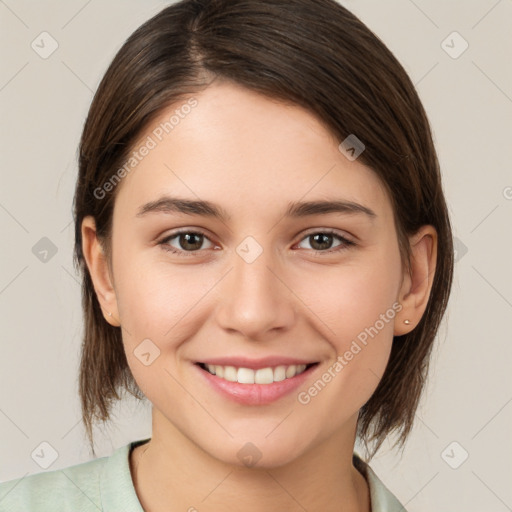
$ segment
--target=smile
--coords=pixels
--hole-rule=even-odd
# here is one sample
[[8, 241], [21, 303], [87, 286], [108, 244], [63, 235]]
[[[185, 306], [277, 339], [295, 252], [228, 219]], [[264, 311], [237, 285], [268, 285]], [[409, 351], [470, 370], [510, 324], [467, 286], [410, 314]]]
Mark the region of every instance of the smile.
[[254, 369], [242, 367], [215, 365], [200, 363], [198, 364], [202, 369], [219, 378], [229, 382], [237, 382], [241, 384], [272, 384], [276, 382], [281, 382], [285, 380], [290, 379], [302, 373], [315, 363], [310, 364], [290, 365], [281, 365], [273, 367], [266, 367], [258, 369]]
[[216, 393], [223, 397], [240, 404], [253, 406], [258, 405], [267, 405], [293, 393], [309, 379], [319, 366], [319, 362], [309, 363], [303, 360], [278, 356], [255, 360], [239, 357], [219, 358], [202, 362], [197, 362], [193, 365], [203, 381]]

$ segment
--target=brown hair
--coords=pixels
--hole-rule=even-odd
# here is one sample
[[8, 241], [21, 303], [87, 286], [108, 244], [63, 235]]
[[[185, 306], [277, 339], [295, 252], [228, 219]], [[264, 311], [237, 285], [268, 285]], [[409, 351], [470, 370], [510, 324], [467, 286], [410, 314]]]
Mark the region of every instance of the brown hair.
[[[164, 9], [137, 29], [122, 46], [105, 73], [92, 102], [85, 124], [79, 148], [79, 171], [74, 200], [75, 239], [75, 264], [83, 274], [82, 296], [85, 328], [81, 354], [79, 385], [83, 421], [94, 454], [92, 427], [95, 420], [108, 421], [113, 401], [121, 399], [117, 391], [124, 389], [138, 398], [144, 398], [129, 369], [123, 347], [120, 328], [111, 326], [103, 317], [82, 252], [81, 224], [85, 216], [92, 215], [96, 220], [97, 232], [111, 265], [111, 233], [113, 208], [118, 187], [103, 187], [116, 170], [122, 167], [137, 139], [162, 110], [206, 88], [212, 79], [229, 80], [266, 96], [304, 107], [323, 121], [340, 142], [353, 133], [366, 145], [358, 161], [368, 166], [379, 176], [391, 199], [404, 268], [410, 269], [410, 249], [407, 237], [426, 224], [434, 226], [438, 234], [437, 266], [427, 307], [420, 322], [410, 333], [394, 338], [389, 362], [377, 389], [359, 413], [358, 435], [371, 459], [389, 433], [396, 433], [402, 447], [410, 431], [427, 374], [432, 346], [449, 298], [453, 272], [453, 252], [451, 226], [443, 192], [438, 161], [425, 111], [412, 83], [402, 66], [377, 36], [356, 17], [334, 0], [183, 0]], [[99, 199], [95, 191], [113, 189]]]

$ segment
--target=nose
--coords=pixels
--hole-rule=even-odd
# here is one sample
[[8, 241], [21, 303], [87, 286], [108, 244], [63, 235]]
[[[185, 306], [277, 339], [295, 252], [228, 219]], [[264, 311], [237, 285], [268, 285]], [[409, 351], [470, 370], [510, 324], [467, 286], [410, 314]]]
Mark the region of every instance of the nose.
[[217, 321], [221, 328], [227, 331], [236, 332], [245, 339], [249, 341], [265, 340], [290, 328], [295, 319], [294, 301], [295, 297], [286, 282], [285, 276], [281, 266], [272, 261], [272, 253], [271, 249], [265, 249], [254, 261], [246, 260], [235, 251], [233, 255], [233, 267], [222, 283], [222, 287], [220, 291], [220, 303], [216, 311]]

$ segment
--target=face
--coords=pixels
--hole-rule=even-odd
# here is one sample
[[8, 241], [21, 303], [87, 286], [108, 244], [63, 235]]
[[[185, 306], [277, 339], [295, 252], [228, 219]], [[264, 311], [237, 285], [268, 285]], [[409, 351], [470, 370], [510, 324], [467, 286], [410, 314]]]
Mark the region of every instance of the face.
[[[384, 372], [392, 344], [403, 272], [390, 200], [376, 174], [357, 160], [351, 161], [337, 148], [340, 142], [310, 113], [296, 106], [287, 106], [236, 85], [217, 82], [188, 102], [166, 109], [133, 148], [150, 148], [119, 185], [113, 220], [113, 285], [128, 363], [137, 382], [157, 412], [154, 430], [182, 436], [216, 459], [240, 465], [245, 456], [261, 457], [260, 465], [274, 466], [288, 463], [332, 438], [353, 431], [360, 407], [370, 398]], [[302, 207], [301, 202], [338, 202], [338, 208]], [[177, 109], [171, 132], [162, 129]]]

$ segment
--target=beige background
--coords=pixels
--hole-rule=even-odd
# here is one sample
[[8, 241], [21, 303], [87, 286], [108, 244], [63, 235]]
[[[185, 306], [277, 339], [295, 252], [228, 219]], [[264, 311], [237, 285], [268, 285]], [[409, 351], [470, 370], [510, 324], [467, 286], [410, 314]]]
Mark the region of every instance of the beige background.
[[[512, 257], [511, 229], [512, 199], [512, 78], [511, 61], [512, 0], [431, 1], [421, 0], [361, 1], [349, 0], [342, 2], [379, 35], [401, 61], [416, 84], [433, 126], [458, 248], [455, 281], [449, 310], [437, 341], [429, 385], [417, 417], [416, 427], [401, 458], [384, 448], [371, 464], [374, 470], [411, 512], [477, 511], [498, 512], [512, 510], [512, 385], [511, 381]], [[0, 482], [43, 470], [30, 456], [44, 441], [51, 445], [59, 455], [47, 470], [59, 469], [91, 459], [81, 424], [76, 382], [81, 333], [80, 287], [72, 265], [73, 230], [71, 208], [76, 172], [76, 151], [83, 122], [93, 94], [112, 57], [132, 31], [170, 2], [153, 0], [59, 1], [0, 0], [2, 65], [0, 72], [0, 99], [2, 107], [0, 221], [3, 245], [0, 278], [0, 304], [2, 320], [0, 367]], [[107, 432], [98, 432], [98, 455], [105, 455], [134, 439], [151, 436], [149, 406], [128, 400], [117, 408], [116, 425]], [[59, 44], [55, 52], [44, 60], [30, 45], [45, 30]], [[453, 35], [443, 42], [455, 30], [470, 46], [456, 58], [465, 41]], [[54, 246], [45, 260], [41, 262], [41, 247]], [[51, 49], [50, 36], [44, 36], [46, 50]]]

